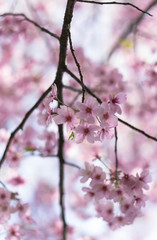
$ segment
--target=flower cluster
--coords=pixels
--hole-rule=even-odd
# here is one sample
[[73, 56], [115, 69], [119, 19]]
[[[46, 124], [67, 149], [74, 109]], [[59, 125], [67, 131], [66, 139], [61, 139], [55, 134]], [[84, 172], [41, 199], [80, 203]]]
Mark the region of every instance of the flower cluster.
[[[144, 168], [140, 175], [137, 172], [136, 176], [120, 172], [111, 172], [108, 179], [106, 174], [101, 167], [90, 164], [86, 162], [85, 165], [85, 169], [81, 169], [80, 174], [82, 177], [80, 181], [84, 183], [89, 180], [89, 187], [84, 187], [82, 189], [85, 193], [85, 199], [88, 201], [94, 200], [97, 213], [98, 217], [102, 217], [104, 221], [108, 222], [109, 227], [114, 230], [122, 226], [132, 224], [136, 217], [141, 216], [141, 208], [145, 206], [145, 202], [148, 197], [144, 194], [144, 190], [148, 190], [149, 188], [148, 183], [152, 180], [149, 174], [148, 167]], [[117, 202], [119, 205], [118, 209], [116, 209]], [[118, 214], [115, 213], [118, 212]]]
[[82, 102], [76, 102], [73, 108], [63, 105], [57, 109], [57, 116], [53, 117], [56, 124], [66, 124], [68, 130], [72, 131], [72, 136], [74, 136], [76, 143], [81, 143], [86, 138], [89, 143], [93, 143], [96, 141], [103, 141], [104, 138], [112, 138], [113, 134], [113, 128], [117, 126], [118, 120], [114, 113], [121, 114], [121, 109], [119, 104], [124, 103], [126, 99], [126, 95], [123, 93], [119, 93], [114, 96], [110, 95], [107, 101], [101, 104], [97, 102], [94, 98], [90, 96], [86, 96], [85, 102], [81, 103]]
[[54, 100], [57, 100], [57, 88], [55, 84], [53, 86], [52, 84], [52, 89], [50, 94], [49, 94], [47, 98], [45, 98], [39, 106], [38, 123], [45, 126], [45, 124], [48, 128], [48, 126], [52, 121], [52, 120], [56, 114], [56, 112], [50, 107], [50, 103], [53, 103]]
[[[26, 233], [26, 229], [24, 229], [24, 226], [27, 225], [27, 226], [35, 223], [33, 219], [30, 216], [31, 212], [28, 204], [22, 204], [20, 200], [17, 197], [17, 193], [13, 193], [1, 187], [0, 190], [0, 224], [4, 224], [2, 225], [7, 229], [7, 233], [6, 240], [20, 240], [22, 235], [23, 237]], [[11, 218], [13, 214], [17, 214], [20, 219], [20, 224], [18, 224], [8, 225], [8, 222]]]

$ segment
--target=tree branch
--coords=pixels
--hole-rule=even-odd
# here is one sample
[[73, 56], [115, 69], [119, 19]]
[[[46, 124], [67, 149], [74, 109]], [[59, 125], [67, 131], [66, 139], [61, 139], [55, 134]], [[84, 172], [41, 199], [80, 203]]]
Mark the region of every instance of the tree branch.
[[157, 138], [154, 137], [148, 134], [142, 130], [138, 128], [123, 120], [119, 118], [118, 117], [118, 121], [132, 129], [140, 133], [146, 137], [153, 140], [157, 142]]
[[81, 89], [77, 89], [70, 86], [64, 85], [63, 83], [63, 88], [71, 90], [71, 91], [81, 93], [82, 92]]
[[117, 133], [117, 128], [116, 127], [114, 128], [115, 134], [115, 166], [116, 172], [115, 170], [116, 174], [116, 178], [117, 177], [118, 167], [118, 160], [117, 147], [118, 136]]
[[[115, 51], [116, 51], [120, 44], [121, 40], [125, 39], [134, 28], [136, 26], [141, 22], [144, 16], [144, 13], [143, 13], [133, 21], [127, 28], [120, 36], [114, 45], [109, 53], [109, 54], [107, 59], [109, 59]], [[145, 11], [148, 11], [157, 4], [157, 0], [152, 1], [146, 8]]]
[[77, 2], [88, 3], [102, 5], [114, 5], [112, 4], [117, 5], [123, 5], [130, 6], [145, 14], [149, 14], [147, 15], [152, 16], [152, 14], [151, 14], [146, 11], [141, 9], [135, 5], [131, 3], [127, 2], [128, 3], [123, 2], [119, 2], [115, 1], [111, 2], [99, 2], [95, 1], [81, 0], [77, 0]]
[[58, 40], [59, 40], [59, 36], [58, 36], [47, 29], [41, 26], [36, 22], [27, 17], [25, 14], [21, 13], [3, 13], [5, 14], [1, 14], [0, 17], [12, 16], [13, 17], [23, 17], [24, 19], [25, 20], [30, 23], [32, 24], [43, 32], [47, 33], [48, 34]]
[[72, 42], [70, 30], [69, 31], [69, 37], [70, 49], [75, 62], [78, 69], [78, 70], [80, 77], [82, 89], [82, 102], [84, 102], [85, 98], [85, 88], [83, 80], [83, 75], [82, 74], [80, 65], [75, 55]]
[[70, 162], [64, 161], [64, 164], [74, 167], [78, 169], [80, 169], [80, 167], [79, 166], [75, 164]]
[[[60, 99], [62, 103], [63, 101], [63, 84], [62, 82], [63, 74], [65, 70], [65, 65], [67, 50], [69, 32], [70, 24], [72, 20], [75, 1], [76, 0], [68, 0], [65, 12], [61, 35], [60, 38], [60, 44], [59, 61], [56, 75], [56, 79], [55, 81], [58, 91], [58, 99]], [[59, 136], [58, 145], [58, 154], [60, 166], [59, 173], [59, 180], [60, 178], [59, 185], [60, 198], [61, 216], [63, 225], [62, 236], [62, 240], [66, 240], [67, 226], [65, 218], [65, 214], [64, 195], [64, 140], [63, 129], [63, 125], [58, 125]]]

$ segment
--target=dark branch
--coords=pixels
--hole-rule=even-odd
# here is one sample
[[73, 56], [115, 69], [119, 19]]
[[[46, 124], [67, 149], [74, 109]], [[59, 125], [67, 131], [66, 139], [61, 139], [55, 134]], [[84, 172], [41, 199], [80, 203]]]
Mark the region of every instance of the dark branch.
[[82, 92], [81, 89], [77, 89], [63, 84], [63, 88], [65, 88], [71, 90], [71, 91], [81, 93]]
[[123, 2], [119, 2], [115, 1], [111, 2], [99, 2], [95, 1], [81, 0], [77, 0], [77, 2], [89, 3], [93, 4], [104, 5], [114, 5], [112, 4], [117, 5], [123, 5], [130, 6], [145, 14], [149, 14], [147, 15], [152, 16], [152, 14], [151, 14], [146, 11], [141, 9], [135, 5], [131, 3], [127, 2], [128, 3]]
[[80, 167], [79, 166], [75, 164], [70, 162], [64, 161], [64, 164], [74, 167], [78, 169], [80, 169]]
[[58, 36], [47, 29], [41, 26], [36, 22], [28, 18], [25, 14], [21, 13], [3, 13], [5, 14], [1, 14], [0, 17], [12, 16], [13, 17], [23, 17], [24, 19], [25, 20], [30, 23], [32, 24], [43, 32], [44, 32], [57, 39], [58, 40], [59, 40], [59, 36]]
[[[62, 82], [63, 74], [65, 70], [65, 65], [67, 50], [69, 32], [70, 24], [72, 20], [75, 1], [73, 0], [68, 0], [67, 3], [64, 18], [61, 34], [60, 39], [60, 44], [59, 61], [56, 75], [56, 79], [55, 81], [58, 91], [58, 99], [60, 99], [62, 103], [63, 101], [63, 84]], [[59, 184], [60, 200], [61, 214], [62, 224], [63, 222], [62, 239], [66, 240], [67, 230], [67, 226], [65, 217], [65, 213], [64, 194], [64, 142], [63, 125], [59, 125], [58, 128], [59, 133], [58, 148], [59, 165]]]
[[83, 75], [82, 74], [80, 65], [75, 55], [72, 43], [71, 34], [69, 29], [69, 37], [70, 49], [76, 65], [77, 66], [80, 77], [82, 89], [82, 102], [84, 102], [85, 98], [85, 88], [83, 80]]
[[142, 130], [138, 128], [137, 128], [125, 121], [119, 118], [118, 117], [118, 121], [132, 129], [144, 135], [144, 136], [157, 142], [157, 138], [154, 137], [148, 134]]
[[117, 147], [118, 136], [117, 133], [117, 128], [116, 127], [114, 128], [115, 132], [115, 163], [116, 175], [117, 177], [118, 165], [118, 160]]
[[[115, 51], [119, 47], [121, 40], [125, 39], [132, 31], [142, 20], [144, 16], [144, 13], [140, 13], [142, 14], [134, 20], [127, 28], [120, 36], [114, 45], [109, 53], [108, 58], [108, 60]], [[157, 0], [155, 0], [151, 2], [148, 6], [149, 7], [146, 7], [145, 11], [148, 11], [157, 4]]]

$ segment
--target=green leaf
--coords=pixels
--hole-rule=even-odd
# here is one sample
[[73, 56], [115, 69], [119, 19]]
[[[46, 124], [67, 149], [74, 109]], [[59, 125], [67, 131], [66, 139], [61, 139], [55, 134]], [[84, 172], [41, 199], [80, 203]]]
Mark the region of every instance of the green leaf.
[[69, 136], [68, 140], [73, 140], [75, 136], [74, 132], [72, 131], [71, 135]]

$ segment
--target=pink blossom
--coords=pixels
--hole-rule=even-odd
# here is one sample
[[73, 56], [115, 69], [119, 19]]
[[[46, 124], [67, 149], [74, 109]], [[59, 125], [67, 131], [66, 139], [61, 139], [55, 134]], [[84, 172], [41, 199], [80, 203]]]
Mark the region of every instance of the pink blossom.
[[117, 228], [121, 228], [120, 227], [125, 225], [126, 224], [125, 219], [126, 218], [122, 216], [118, 216], [114, 218], [113, 221], [109, 222], [109, 226], [112, 230], [116, 230]]
[[102, 169], [101, 167], [95, 166], [92, 172], [91, 178], [92, 180], [90, 184], [90, 186], [94, 187], [92, 186], [103, 183], [106, 178], [106, 174], [105, 173]]
[[38, 122], [39, 124], [49, 126], [52, 122], [52, 121], [57, 115], [56, 111], [58, 110], [54, 109], [50, 108], [52, 107], [48, 107], [44, 112], [40, 112], [38, 115]]
[[16, 207], [16, 209], [18, 212], [20, 218], [22, 219], [26, 219], [27, 216], [30, 216], [30, 211], [29, 204], [25, 203], [27, 204], [21, 204], [21, 202], [19, 201]]
[[125, 94], [121, 92], [122, 93], [119, 93], [114, 96], [111, 96], [110, 94], [109, 98], [110, 102], [109, 100], [109, 105], [112, 112], [114, 113], [118, 112], [116, 113], [120, 114], [122, 113], [121, 109], [119, 105], [120, 104], [124, 103], [126, 100], [126, 94]]
[[52, 103], [53, 101], [54, 100], [58, 100], [57, 97], [57, 88], [56, 84], [53, 84], [51, 88], [52, 88], [52, 90], [49, 96], [49, 97], [51, 100]]
[[128, 212], [132, 209], [134, 210], [135, 207], [133, 205], [133, 199], [127, 198], [123, 198], [120, 202], [120, 208], [123, 213], [127, 213]]
[[17, 224], [15, 224], [8, 227], [8, 233], [6, 239], [7, 240], [20, 240], [21, 238], [20, 230], [20, 226]]
[[87, 123], [83, 123], [83, 122], [74, 130], [75, 132], [75, 137], [76, 143], [80, 143], [83, 142], [84, 139], [87, 138], [87, 140], [89, 143], [93, 143], [95, 142], [96, 132], [96, 131], [100, 129], [100, 127], [96, 125], [88, 125]]
[[96, 140], [99, 141], [100, 141], [102, 142], [106, 136], [107, 139], [109, 139], [113, 138], [114, 134], [113, 128], [110, 127], [108, 123], [103, 123], [105, 124], [100, 123], [100, 125], [101, 129], [97, 132]]
[[86, 97], [86, 99], [84, 103], [78, 102], [75, 104], [75, 108], [80, 111], [76, 113], [76, 114], [79, 119], [82, 119], [88, 122], [89, 123], [93, 123], [95, 122], [95, 118], [97, 111], [99, 107], [99, 103], [92, 97], [88, 97], [90, 96]]
[[0, 188], [0, 204], [1, 204], [5, 203], [10, 202], [11, 194], [12, 193], [3, 188]]
[[55, 154], [56, 152], [56, 146], [54, 142], [50, 141], [46, 141], [46, 143], [44, 147], [39, 147], [38, 150], [41, 154], [43, 156], [50, 156]]
[[89, 178], [91, 178], [93, 172], [94, 166], [95, 165], [90, 164], [87, 162], [85, 162], [85, 169], [81, 169], [80, 168], [79, 173], [82, 177], [80, 180], [80, 182], [85, 183], [87, 181], [88, 181]]
[[135, 202], [135, 206], [138, 208], [144, 207], [145, 205], [145, 203], [148, 198], [145, 194], [140, 194], [139, 196], [135, 196], [135, 200], [134, 198]]
[[57, 108], [57, 114], [58, 114], [54, 119], [55, 123], [58, 124], [62, 124], [66, 123], [68, 127], [68, 129], [72, 129], [71, 130], [75, 127], [78, 122], [75, 116], [74, 110], [71, 109], [65, 106], [61, 106], [58, 110]]
[[13, 150], [9, 150], [7, 154], [7, 158], [6, 159], [10, 167], [15, 168], [19, 166], [21, 161], [22, 157], [20, 153], [16, 152]]
[[124, 175], [121, 180], [121, 186], [125, 193], [126, 193], [131, 196], [132, 196], [133, 192], [134, 187], [135, 188], [137, 181], [137, 180], [133, 175], [125, 174]]
[[97, 112], [98, 117], [99, 117], [102, 124], [103, 125], [107, 123], [110, 127], [116, 127], [118, 125], [118, 121], [117, 117], [113, 115], [113, 113], [109, 107], [109, 104], [107, 102], [103, 102], [100, 106]]
[[0, 204], [0, 223], [5, 223], [10, 219], [10, 215], [11, 215], [13, 209], [10, 207], [10, 202], [4, 202]]
[[83, 191], [87, 194], [84, 195], [84, 198], [88, 201], [89, 201], [95, 198], [95, 193], [92, 189], [85, 187], [83, 187], [82, 190]]
[[110, 199], [111, 199], [110, 197], [110, 193], [112, 190], [112, 189], [111, 185], [108, 185], [104, 183], [102, 183], [100, 184], [94, 185], [93, 187], [93, 191], [94, 191], [96, 196], [95, 196], [97, 200], [99, 200], [103, 198]]
[[122, 188], [113, 188], [111, 192], [110, 193], [110, 198], [113, 199], [114, 202], [120, 202], [122, 200], [123, 196], [123, 192]]
[[98, 217], [102, 217], [105, 221], [110, 222], [113, 220], [114, 216], [114, 210], [113, 203], [109, 201], [104, 204], [105, 203], [99, 203], [96, 208], [96, 209], [98, 213]]
[[138, 186], [147, 190], [149, 189], [148, 183], [151, 181], [151, 176], [150, 175], [149, 170], [146, 166], [146, 168], [143, 168], [145, 169], [141, 172], [140, 177], [137, 173], [136, 177], [138, 180], [137, 179], [138, 183], [137, 182], [138, 185]]

